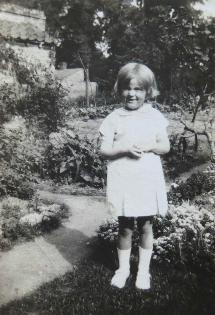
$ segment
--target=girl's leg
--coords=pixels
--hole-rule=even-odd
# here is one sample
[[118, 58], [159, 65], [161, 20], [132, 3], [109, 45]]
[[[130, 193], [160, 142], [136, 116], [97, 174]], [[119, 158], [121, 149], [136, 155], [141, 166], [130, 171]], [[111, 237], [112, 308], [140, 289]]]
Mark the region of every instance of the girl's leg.
[[119, 217], [119, 232], [117, 248], [119, 264], [119, 268], [116, 271], [111, 281], [111, 285], [121, 288], [125, 285], [126, 281], [129, 276], [130, 272], [130, 256], [131, 248], [132, 236], [134, 225], [134, 218], [123, 217]]
[[149, 289], [150, 287], [150, 275], [149, 270], [152, 253], [153, 247], [153, 236], [152, 223], [153, 217], [140, 217], [137, 221], [138, 229], [140, 237], [139, 252], [139, 261], [137, 277], [136, 282], [136, 287], [140, 289]]
[[120, 216], [119, 218], [118, 216], [119, 227], [119, 231], [117, 245], [118, 249], [125, 250], [129, 249], [131, 248], [132, 240], [132, 236], [134, 228], [134, 218], [132, 217], [126, 217]]
[[153, 216], [148, 216], [144, 217], [138, 217], [137, 221], [137, 225], [139, 234], [139, 246], [144, 249], [152, 249], [153, 247], [153, 241], [154, 241], [152, 225], [153, 221]]

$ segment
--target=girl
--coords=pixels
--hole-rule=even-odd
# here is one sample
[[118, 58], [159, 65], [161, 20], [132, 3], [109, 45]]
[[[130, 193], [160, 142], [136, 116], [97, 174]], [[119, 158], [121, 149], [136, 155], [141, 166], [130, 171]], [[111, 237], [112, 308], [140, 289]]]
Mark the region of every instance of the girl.
[[149, 268], [153, 245], [153, 235], [152, 226], [153, 216], [157, 214], [165, 215], [167, 211], [167, 201], [163, 171], [159, 155], [169, 152], [170, 147], [166, 129], [168, 122], [160, 112], [152, 107], [148, 100], [158, 95], [157, 86], [153, 72], [146, 66], [138, 63], [128, 63], [120, 69], [115, 86], [115, 91], [122, 97], [123, 107], [115, 110], [105, 118], [100, 128], [101, 142], [100, 151], [103, 157], [109, 160], [108, 164], [107, 181], [107, 199], [112, 213], [114, 217], [118, 217], [119, 225], [119, 233], [117, 247], [119, 263], [119, 269], [117, 269], [111, 281], [112, 285], [119, 288], [123, 288], [130, 273], [130, 267], [129, 263], [135, 218], [136, 220], [139, 233], [139, 260], [138, 271], [136, 281], [136, 287], [140, 289], [150, 289], [150, 277]]

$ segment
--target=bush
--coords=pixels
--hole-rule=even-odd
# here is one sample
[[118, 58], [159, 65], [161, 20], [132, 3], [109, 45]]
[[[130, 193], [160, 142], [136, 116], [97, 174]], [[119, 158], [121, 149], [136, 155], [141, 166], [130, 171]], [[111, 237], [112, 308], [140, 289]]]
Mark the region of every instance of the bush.
[[190, 268], [199, 269], [211, 272], [214, 268], [213, 260], [214, 262], [215, 238], [215, 215], [203, 208], [199, 208], [195, 205], [184, 202], [181, 206], [171, 208], [169, 216], [165, 219], [159, 218], [157, 224], [155, 222], [155, 236], [157, 239], [155, 242], [155, 250], [154, 259], [161, 261], [167, 261], [176, 264], [182, 264], [187, 266]]
[[103, 161], [99, 156], [96, 143], [92, 143], [87, 137], [84, 139], [80, 139], [78, 135], [75, 131], [70, 129], [60, 128], [58, 132], [54, 133], [51, 133], [49, 137], [50, 141], [50, 145], [49, 150], [47, 154], [48, 159], [47, 168], [48, 175], [54, 180], [58, 182], [65, 183], [79, 182], [96, 187], [104, 187], [105, 170], [105, 166]]
[[174, 178], [178, 177], [181, 173], [185, 172], [192, 168], [194, 164], [201, 163], [191, 152], [187, 150], [185, 154], [179, 144], [180, 140], [180, 134], [175, 134], [177, 135], [170, 135], [169, 139], [170, 141], [170, 150], [168, 153], [164, 155], [163, 160], [164, 168], [166, 175], [170, 178]]
[[47, 142], [34, 127], [28, 128], [26, 124], [26, 120], [19, 116], [15, 116], [10, 122], [4, 124], [0, 130], [1, 153], [0, 158], [1, 173], [0, 186], [0, 192], [1, 196], [6, 195], [10, 195], [22, 198], [31, 198], [34, 192], [32, 184], [38, 182], [39, 177], [43, 175], [43, 167]]
[[58, 126], [64, 123], [65, 116], [68, 109], [68, 105], [65, 98], [65, 92], [60, 84], [53, 79], [50, 75], [43, 84], [34, 83], [22, 98], [18, 100], [16, 109], [18, 114], [24, 117], [29, 120], [30, 124], [35, 124], [44, 131], [44, 134], [51, 132], [56, 130]]
[[170, 204], [178, 204], [182, 203], [183, 200], [192, 200], [197, 196], [215, 189], [215, 183], [214, 176], [215, 175], [207, 173], [200, 172], [192, 174], [185, 182], [180, 182], [176, 187], [172, 186], [171, 189], [168, 194], [168, 200]]
[[[203, 208], [199, 208], [195, 205], [184, 202], [181, 206], [171, 206], [169, 213], [166, 217], [155, 217], [153, 226], [154, 234], [156, 240], [154, 244], [154, 251], [153, 258], [158, 262], [165, 262], [165, 261], [174, 265], [184, 265], [189, 268], [198, 268], [211, 271], [214, 267], [215, 233], [215, 215]], [[97, 232], [99, 241], [102, 247], [113, 252], [118, 233], [118, 222], [114, 219], [101, 226]], [[135, 231], [133, 239], [134, 255], [137, 253], [138, 241], [138, 235]], [[132, 259], [136, 259], [135, 255]]]
[[20, 115], [30, 121], [30, 124], [35, 123], [46, 132], [56, 130], [58, 124], [63, 123], [66, 111], [68, 110], [68, 105], [65, 98], [66, 93], [62, 86], [56, 80], [55, 82], [53, 71], [41, 64], [36, 65], [28, 62], [21, 56], [16, 54], [12, 49], [7, 47], [5, 43], [1, 43], [0, 46], [1, 50], [0, 55], [1, 59], [0, 68], [7, 73], [9, 79], [8, 82], [0, 86], [0, 114], [1, 122], [9, 121], [14, 115]]
[[31, 198], [34, 192], [32, 187], [32, 183], [36, 183], [45, 176], [45, 172], [43, 168], [48, 141], [48, 135], [50, 131], [56, 130], [57, 126], [64, 123], [65, 116], [67, 109], [67, 103], [64, 97], [65, 93], [61, 85], [56, 82], [53, 77], [53, 73], [42, 65], [38, 65], [30, 64], [21, 57], [16, 55], [14, 51], [2, 43], [0, 52], [1, 58], [0, 68], [6, 71], [10, 79], [11, 83], [6, 83], [0, 86], [0, 115], [2, 126], [0, 129], [0, 167], [1, 171], [0, 190], [0, 196], [10, 195], [22, 198]]
[[39, 235], [43, 232], [46, 232], [58, 227], [60, 224], [62, 218], [65, 217], [67, 210], [65, 206], [63, 205], [54, 204], [49, 202], [44, 202], [36, 197], [30, 201], [22, 200], [18, 198], [14, 197], [5, 197], [0, 203], [0, 249], [7, 249], [11, 247], [13, 243], [19, 240], [30, 240]]

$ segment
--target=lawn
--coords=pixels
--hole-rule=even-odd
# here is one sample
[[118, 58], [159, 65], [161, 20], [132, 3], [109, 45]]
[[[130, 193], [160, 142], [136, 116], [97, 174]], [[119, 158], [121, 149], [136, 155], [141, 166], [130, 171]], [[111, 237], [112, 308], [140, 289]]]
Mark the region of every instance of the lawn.
[[152, 289], [148, 291], [137, 290], [134, 285], [136, 269], [136, 265], [132, 265], [132, 275], [128, 280], [125, 288], [119, 289], [110, 286], [110, 280], [115, 267], [113, 263], [108, 263], [108, 255], [104, 256], [94, 248], [94, 253], [90, 258], [74, 266], [74, 270], [57, 279], [50, 283], [45, 284], [36, 291], [19, 301], [14, 301], [0, 309], [0, 314], [5, 315], [23, 315], [27, 314], [42, 315], [106, 315], [112, 314], [147, 315], [210, 315], [214, 314], [215, 308], [214, 294], [215, 290], [214, 274], [210, 273], [202, 272], [201, 269], [192, 271], [187, 268], [178, 266], [177, 268], [170, 264], [159, 264], [153, 260], [151, 265], [152, 283]]

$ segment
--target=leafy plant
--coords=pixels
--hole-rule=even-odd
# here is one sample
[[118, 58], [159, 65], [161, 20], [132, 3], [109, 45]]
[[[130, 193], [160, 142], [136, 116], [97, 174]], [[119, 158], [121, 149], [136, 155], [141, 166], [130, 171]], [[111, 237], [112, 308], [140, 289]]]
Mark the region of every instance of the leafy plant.
[[99, 156], [97, 149], [97, 144], [86, 138], [81, 140], [78, 135], [75, 131], [65, 128], [61, 128], [58, 133], [50, 133], [50, 145], [49, 150], [47, 154], [48, 160], [47, 171], [49, 176], [53, 179], [61, 182], [65, 182], [70, 183], [79, 181], [86, 184], [98, 187], [102, 187], [104, 184], [105, 170], [105, 166], [103, 162]]
[[183, 202], [183, 200], [190, 200], [195, 199], [193, 198], [200, 195], [203, 193], [211, 191], [215, 188], [214, 176], [207, 173], [200, 172], [192, 174], [185, 182], [183, 182], [179, 183], [176, 187], [172, 187], [168, 194], [168, 197], [169, 203], [174, 204], [179, 204]]
[[6, 197], [1, 200], [0, 205], [0, 249], [9, 249], [15, 242], [23, 240], [30, 240], [37, 236], [56, 228], [60, 225], [62, 218], [66, 216], [67, 210], [66, 206], [62, 205], [54, 204], [49, 202], [45, 202], [36, 197], [35, 197], [28, 201], [24, 200], [14, 197]]
[[23, 198], [30, 198], [34, 192], [32, 184], [38, 182], [40, 176], [43, 176], [43, 162], [45, 157], [44, 155], [47, 144], [46, 140], [42, 138], [41, 132], [40, 134], [32, 125], [30, 130], [26, 124], [26, 120], [19, 116], [15, 116], [10, 122], [4, 124], [0, 130], [1, 150], [0, 162], [1, 168], [0, 193], [2, 195], [6, 195], [6, 194]]
[[[186, 268], [196, 269], [201, 268], [206, 269], [210, 271], [213, 270], [213, 266], [215, 243], [215, 225], [214, 214], [203, 208], [202, 209], [195, 205], [184, 202], [179, 206], [171, 206], [169, 213], [166, 217], [160, 217], [158, 216], [154, 218], [153, 229], [155, 238], [153, 259], [160, 263], [165, 262], [180, 266], [181, 265], [186, 265]], [[116, 219], [112, 221], [108, 221], [98, 229], [98, 238], [104, 251], [104, 249], [112, 251], [112, 254], [116, 254], [114, 249], [118, 235], [118, 223]], [[133, 239], [134, 254], [133, 259], [136, 259], [139, 240], [138, 241], [139, 236], [135, 231]]]

